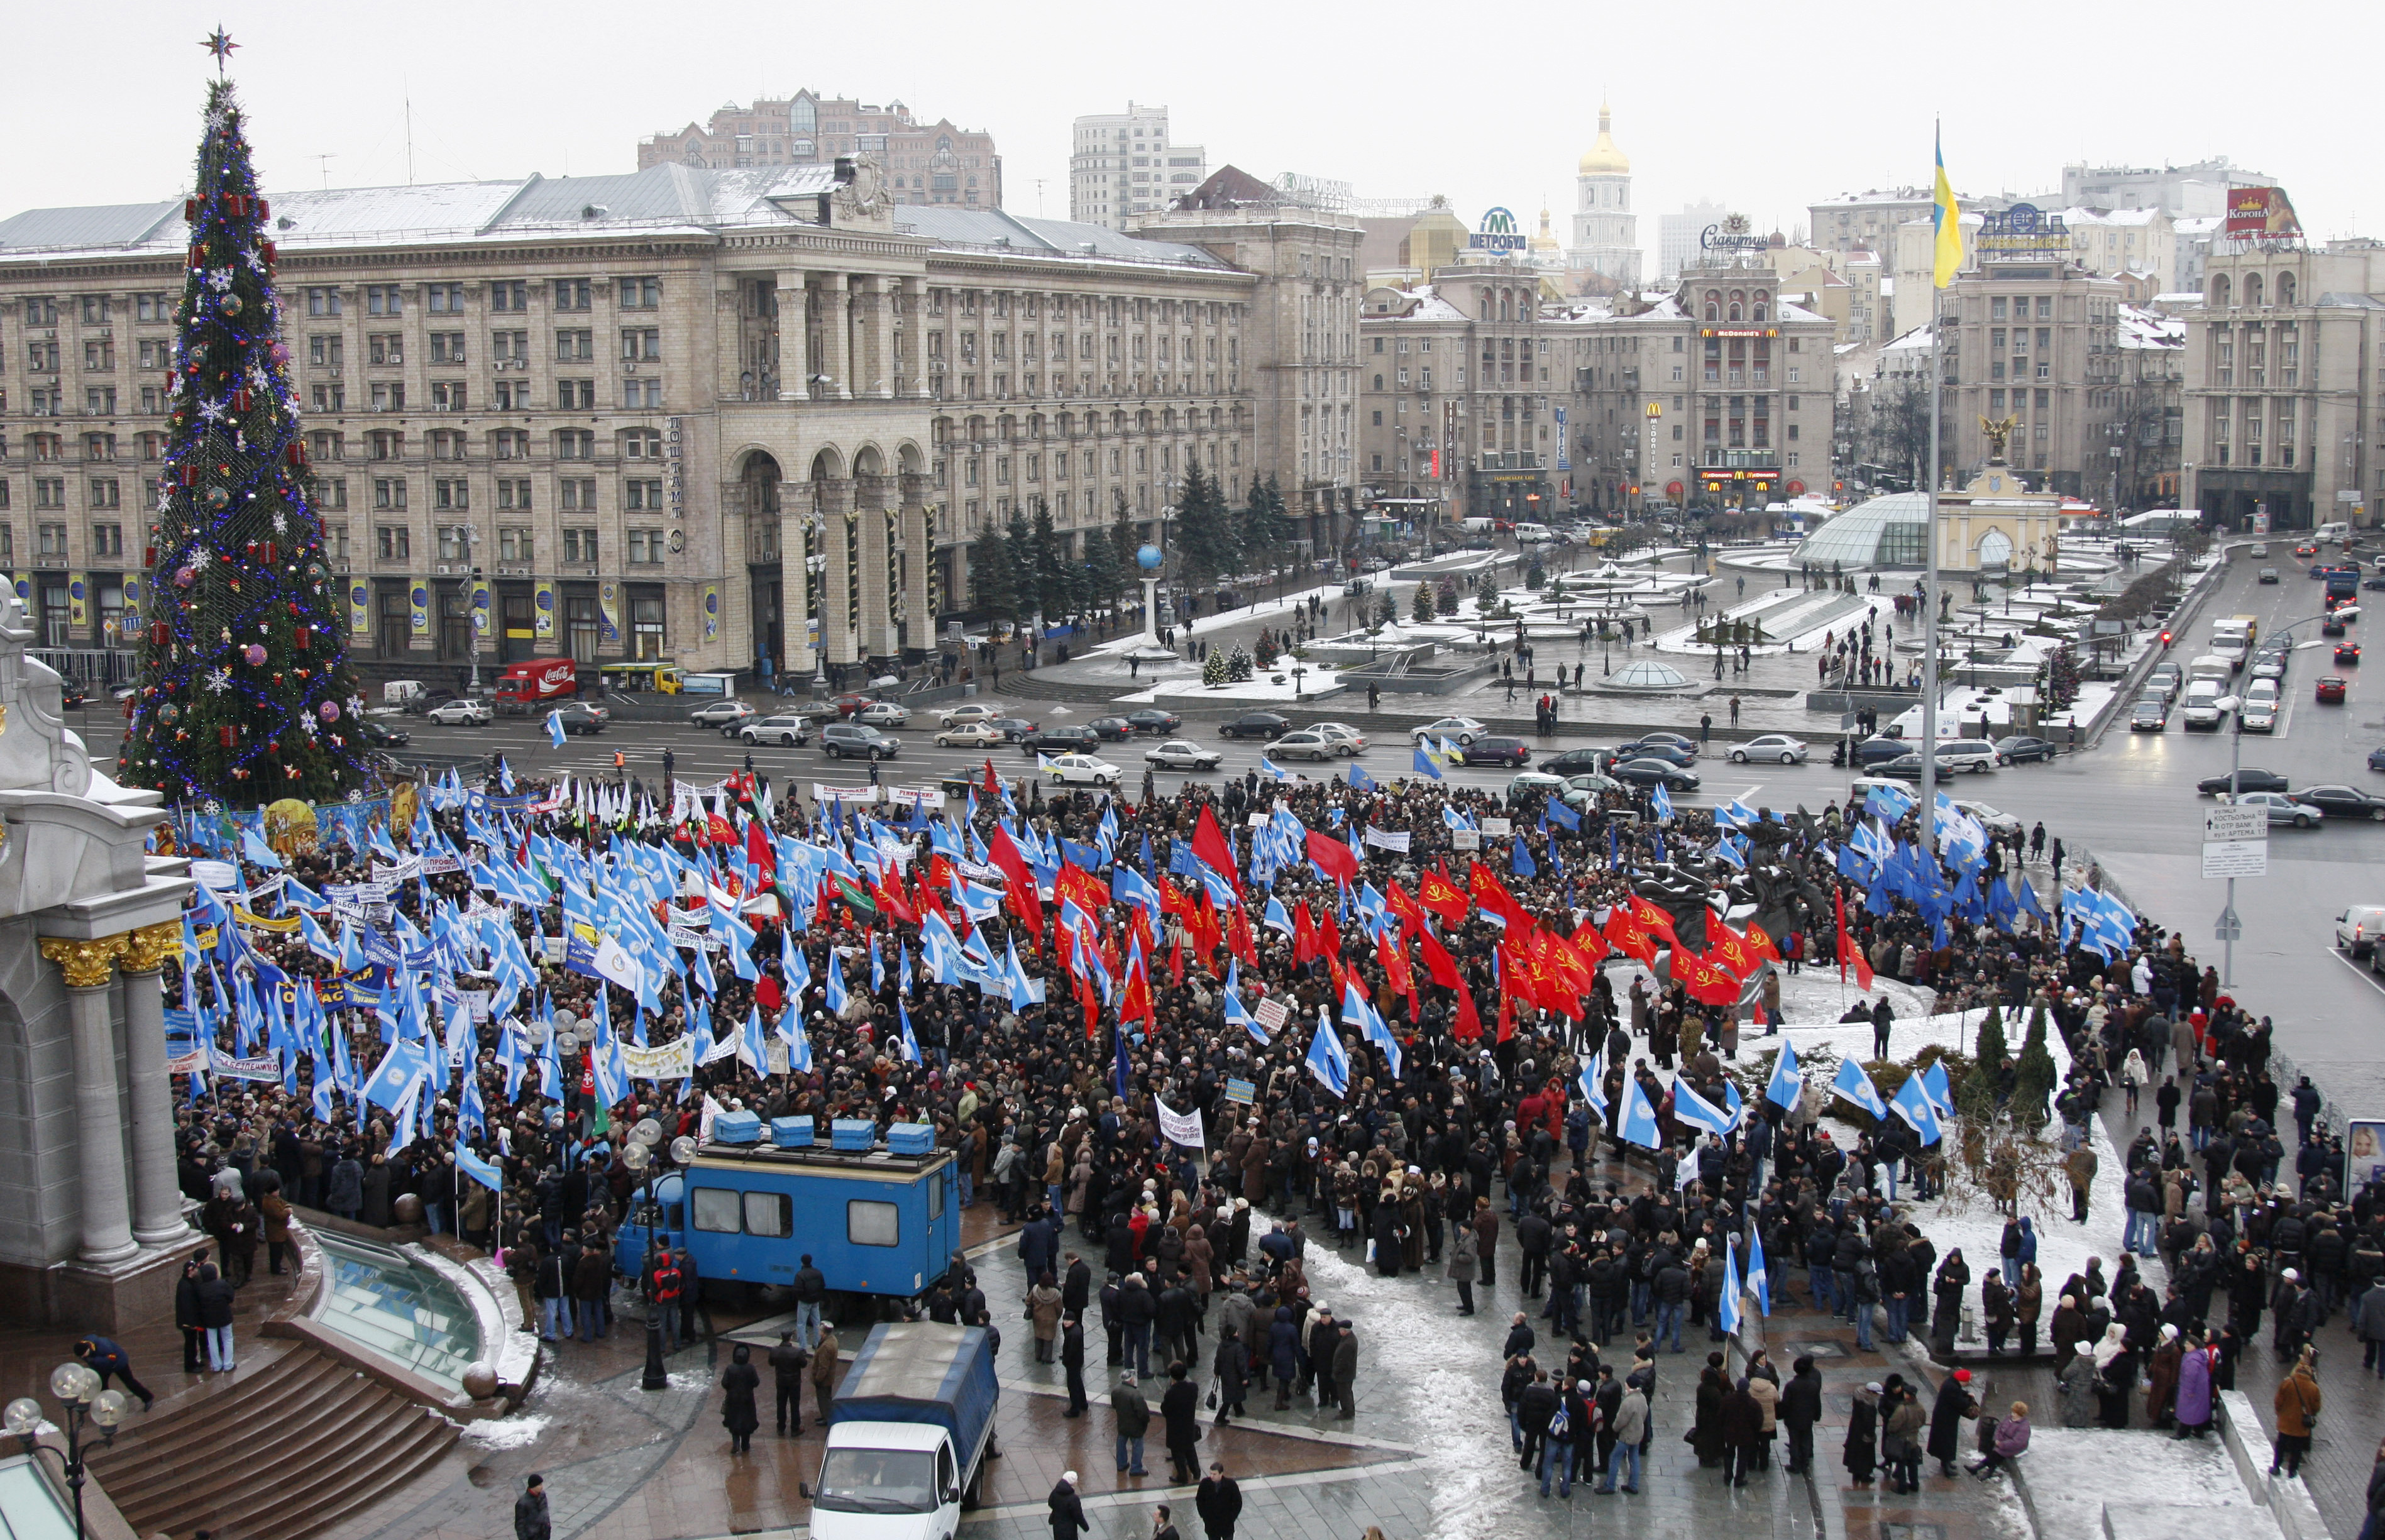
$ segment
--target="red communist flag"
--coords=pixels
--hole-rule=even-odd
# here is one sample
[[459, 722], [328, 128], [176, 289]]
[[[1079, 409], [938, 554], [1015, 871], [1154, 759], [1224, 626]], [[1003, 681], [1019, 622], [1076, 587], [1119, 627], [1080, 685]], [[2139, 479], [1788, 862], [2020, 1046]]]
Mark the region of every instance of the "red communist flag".
[[1631, 919], [1643, 931], [1673, 940], [1675, 936], [1675, 923], [1672, 915], [1642, 896], [1633, 894], [1628, 906]]
[[1452, 1033], [1459, 1041], [1470, 1043], [1480, 1038], [1482, 1029], [1471, 987], [1461, 986], [1456, 989], [1456, 1018]]
[[1867, 993], [1873, 986], [1873, 972], [1861, 947], [1847, 932], [1843, 891], [1835, 896], [1837, 932], [1838, 959], [1842, 981], [1847, 968], [1852, 965], [1856, 971], [1858, 989]]
[[1423, 926], [1423, 910], [1394, 879], [1389, 884], [1386, 904], [1391, 910], [1401, 917], [1405, 929], [1412, 931], [1421, 930]]
[[[1577, 1001], [1588, 995], [1592, 987], [1592, 974], [1589, 959], [1569, 942], [1550, 933], [1541, 932], [1547, 943], [1545, 953], [1550, 969], [1570, 999]], [[1603, 941], [1599, 943], [1599, 955], [1604, 956], [1605, 947]], [[1578, 1010], [1567, 1012], [1579, 1019]]]
[[988, 846], [988, 853], [993, 864], [1003, 870], [1007, 880], [1005, 900], [1035, 936], [1040, 937], [1043, 930], [1040, 895], [1031, 872], [1008, 832], [997, 822]]
[[870, 889], [881, 911], [893, 920], [908, 924], [918, 924], [918, 917], [904, 896], [904, 891], [899, 876], [890, 880], [882, 879]]
[[1708, 958], [1703, 958], [1677, 945], [1671, 953], [1674, 976], [1682, 983], [1692, 998], [1707, 1005], [1723, 1006], [1734, 1003], [1740, 995], [1740, 982], [1726, 970]]
[[983, 783], [986, 795], [990, 799], [1000, 795], [1000, 783], [991, 758], [984, 760]]
[[1186, 925], [1193, 939], [1198, 955], [1205, 966], [1218, 948], [1226, 943], [1219, 919], [1205, 887], [1199, 897], [1198, 909], [1186, 915]]
[[1747, 937], [1731, 929], [1718, 918], [1708, 916], [1709, 943], [1707, 956], [1739, 979], [1743, 980], [1753, 972], [1760, 960]]
[[1571, 945], [1585, 963], [1594, 968], [1611, 948], [1606, 937], [1586, 918], [1569, 939]]
[[1511, 943], [1501, 943], [1498, 951], [1503, 996], [1519, 1001], [1526, 1008], [1537, 1010], [1542, 1006], [1529, 957], [1520, 946]]
[[775, 851], [761, 820], [755, 819], [747, 821], [745, 845], [748, 862], [754, 867], [761, 881], [768, 882], [775, 873]]
[[1475, 899], [1486, 911], [1505, 916], [1511, 927], [1531, 923], [1530, 916], [1516, 900], [1492, 871], [1478, 860], [1470, 863], [1468, 888]]
[[1255, 947], [1255, 935], [1249, 921], [1245, 907], [1237, 905], [1230, 912], [1227, 923], [1228, 945], [1232, 955], [1246, 965], [1255, 968], [1260, 966], [1260, 959]]
[[1306, 853], [1309, 859], [1317, 869], [1339, 883], [1349, 883], [1358, 881], [1359, 866], [1356, 855], [1347, 844], [1319, 832], [1311, 831], [1306, 833]]
[[1318, 945], [1315, 929], [1305, 897], [1295, 904], [1293, 918], [1293, 936], [1295, 962], [1304, 965], [1312, 960], [1318, 955]]
[[1749, 948], [1754, 958], [1778, 964], [1783, 961], [1775, 943], [1760, 923], [1751, 920], [1744, 933]]
[[1460, 988], [1460, 975], [1453, 958], [1444, 945], [1429, 932], [1419, 931], [1418, 935], [1419, 947], [1429, 976], [1438, 984], [1443, 987], [1460, 990], [1461, 995], [1466, 992]]
[[1446, 925], [1457, 925], [1464, 921], [1471, 907], [1471, 901], [1467, 894], [1440, 871], [1427, 871], [1420, 874], [1418, 882], [1418, 900], [1423, 908], [1439, 916]]
[[1617, 951], [1637, 958], [1644, 964], [1653, 966], [1657, 952], [1654, 940], [1647, 931], [1635, 922], [1626, 908], [1617, 905], [1613, 910], [1602, 933], [1605, 938]]
[[1209, 865], [1227, 880], [1238, 895], [1241, 891], [1237, 865], [1232, 848], [1223, 834], [1209, 808], [1203, 806], [1192, 843], [1193, 854]]

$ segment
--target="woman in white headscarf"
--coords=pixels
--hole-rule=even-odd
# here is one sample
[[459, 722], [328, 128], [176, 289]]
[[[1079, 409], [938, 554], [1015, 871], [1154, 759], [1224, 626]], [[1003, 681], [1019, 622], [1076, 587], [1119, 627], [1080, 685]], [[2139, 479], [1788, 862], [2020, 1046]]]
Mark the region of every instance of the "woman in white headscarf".
[[2126, 1345], [2124, 1329], [2117, 1321], [2108, 1325], [2104, 1337], [2093, 1346], [2092, 1356], [2097, 1371], [2094, 1391], [2101, 1425], [2117, 1430], [2128, 1427], [2129, 1407], [2137, 1380], [2137, 1355]]

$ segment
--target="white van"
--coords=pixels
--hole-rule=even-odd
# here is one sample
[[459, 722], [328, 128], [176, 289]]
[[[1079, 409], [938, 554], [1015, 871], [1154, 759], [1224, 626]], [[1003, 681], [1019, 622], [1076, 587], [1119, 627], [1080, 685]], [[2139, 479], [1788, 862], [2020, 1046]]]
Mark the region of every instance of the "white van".
[[2232, 634], [2215, 634], [2210, 644], [2212, 656], [2226, 662], [2231, 672], [2241, 668], [2246, 659], [2249, 645], [2247, 639], [2240, 633]]
[[2321, 543], [2340, 543], [2350, 540], [2350, 527], [2348, 522], [2337, 521], [2320, 524], [2315, 532], [2315, 540]]
[[1519, 522], [1514, 527], [1514, 537], [1519, 545], [1552, 543], [1558, 538], [1555, 533], [1542, 524], [1532, 522]]
[[2204, 655], [2194, 659], [2188, 665], [2187, 677], [2190, 689], [2194, 682], [2207, 680], [2225, 684], [2235, 671], [2235, 666], [2226, 657], [2214, 655]]
[[2189, 686], [2184, 704], [2184, 725], [2190, 731], [2216, 731], [2224, 717], [2223, 700], [2233, 699], [2223, 695], [2225, 682], [2206, 678], [2196, 678]]

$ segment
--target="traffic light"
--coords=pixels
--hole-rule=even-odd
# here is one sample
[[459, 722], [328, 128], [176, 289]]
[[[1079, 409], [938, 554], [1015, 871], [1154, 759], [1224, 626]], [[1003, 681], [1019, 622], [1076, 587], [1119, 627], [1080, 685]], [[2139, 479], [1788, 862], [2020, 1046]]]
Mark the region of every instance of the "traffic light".
[[2160, 632], [2160, 644], [2164, 649], [2167, 649], [2172, 642], [2172, 633], [2169, 630], [2166, 629]]

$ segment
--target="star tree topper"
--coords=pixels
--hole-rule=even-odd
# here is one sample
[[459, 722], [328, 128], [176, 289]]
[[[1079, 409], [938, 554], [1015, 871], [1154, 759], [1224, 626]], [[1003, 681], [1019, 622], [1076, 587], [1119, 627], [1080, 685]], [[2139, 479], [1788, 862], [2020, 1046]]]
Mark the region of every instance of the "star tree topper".
[[240, 47], [220, 26], [206, 38], [202, 40], [198, 45], [208, 50], [216, 59], [220, 75], [231, 53]]

